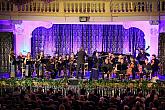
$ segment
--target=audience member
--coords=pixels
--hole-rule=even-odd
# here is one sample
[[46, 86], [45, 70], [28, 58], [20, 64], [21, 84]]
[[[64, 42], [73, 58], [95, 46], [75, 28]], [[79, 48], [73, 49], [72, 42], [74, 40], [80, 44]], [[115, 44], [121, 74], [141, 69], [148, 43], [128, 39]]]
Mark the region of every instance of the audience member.
[[140, 89], [138, 89], [138, 93], [136, 94], [132, 93], [129, 88], [122, 94], [118, 91], [117, 90], [113, 97], [104, 96], [100, 96], [98, 93], [97, 95], [97, 90], [88, 94], [87, 95], [87, 90], [83, 89], [83, 93], [81, 90], [78, 94], [71, 90], [67, 92], [66, 96], [63, 96], [61, 91], [55, 91], [55, 90], [51, 88], [47, 91], [44, 92], [42, 87], [38, 87], [38, 91], [34, 92], [32, 92], [30, 87], [26, 87], [25, 91], [21, 90], [17, 87], [16, 87], [12, 93], [7, 91], [5, 95], [0, 97], [0, 109], [3, 110], [161, 110], [165, 109], [163, 103], [164, 93], [164, 89], [160, 90], [159, 95], [156, 90], [152, 90], [149, 94], [145, 96], [143, 95], [143, 91]]

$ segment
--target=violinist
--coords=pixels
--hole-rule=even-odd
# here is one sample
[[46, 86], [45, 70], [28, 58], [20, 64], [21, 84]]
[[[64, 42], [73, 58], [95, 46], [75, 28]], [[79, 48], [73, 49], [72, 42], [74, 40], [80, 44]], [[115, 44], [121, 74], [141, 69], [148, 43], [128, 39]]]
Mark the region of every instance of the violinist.
[[20, 52], [17, 58], [19, 62], [18, 69], [22, 74], [24, 71], [24, 63], [23, 63], [25, 59], [25, 56], [21, 53], [23, 52]]
[[109, 52], [107, 56], [108, 59], [110, 60], [111, 59], [113, 54], [112, 54]]
[[110, 54], [109, 57], [110, 55], [109, 59], [109, 63], [113, 65], [114, 67], [115, 63], [115, 58], [114, 54], [112, 54], [108, 53]]
[[73, 65], [77, 62], [76, 61], [74, 57], [74, 53], [73, 53], [70, 55], [69, 64], [70, 77], [73, 77], [73, 73], [75, 69], [75, 65]]
[[31, 56], [30, 52], [28, 52], [26, 58], [25, 56], [24, 64], [26, 65], [25, 70], [25, 77], [31, 77], [31, 71], [32, 73], [31, 68], [32, 66], [30, 62], [31, 60]]
[[63, 60], [61, 55], [60, 54], [56, 63], [57, 63], [58, 76], [60, 77], [61, 76], [61, 72], [63, 68], [62, 63]]
[[43, 78], [44, 76], [44, 66], [42, 62], [42, 61], [44, 58], [44, 52], [42, 50], [38, 56], [36, 64], [36, 69], [37, 67], [36, 71], [38, 79], [39, 78]]
[[20, 52], [17, 58], [18, 59], [22, 59], [26, 57], [21, 53], [23, 52]]
[[62, 68], [64, 73], [64, 77], [67, 77], [67, 72], [69, 61], [69, 55], [63, 55], [62, 58]]
[[66, 58], [66, 65], [68, 66], [70, 59], [70, 57], [67, 53]]
[[54, 63], [56, 72], [58, 73], [58, 56], [59, 58], [58, 54], [54, 54], [56, 55], [53, 57], [54, 62], [53, 60]]

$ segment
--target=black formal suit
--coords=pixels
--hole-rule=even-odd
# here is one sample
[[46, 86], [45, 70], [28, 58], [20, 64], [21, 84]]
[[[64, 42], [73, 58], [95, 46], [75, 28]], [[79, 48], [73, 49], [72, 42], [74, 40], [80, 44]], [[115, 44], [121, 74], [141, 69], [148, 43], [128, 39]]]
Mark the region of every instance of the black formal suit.
[[136, 59], [137, 59], [140, 65], [143, 65], [145, 63], [145, 59], [147, 59], [147, 56], [150, 56], [150, 54], [143, 52], [145, 53], [139, 53]]
[[[84, 50], [80, 50], [77, 54], [78, 58], [77, 56], [77, 79], [79, 75], [80, 67], [83, 71], [84, 70], [85, 56], [87, 56], [87, 55]], [[82, 79], [84, 76], [82, 72], [81, 77]]]
[[[99, 63], [100, 59], [98, 57], [94, 56], [93, 55], [93, 59], [92, 63], [93, 61], [92, 66], [92, 71], [90, 75], [90, 79], [96, 79], [94, 80], [98, 79], [99, 75], [99, 65], [100, 67]], [[89, 63], [88, 62], [88, 64], [89, 64]]]
[[150, 63], [146, 64], [146, 63], [142, 65], [144, 73], [146, 74], [146, 78], [149, 78], [152, 68], [151, 69], [151, 64]]
[[93, 58], [93, 68], [94, 68], [98, 69], [99, 65], [99, 58], [95, 56]]
[[82, 63], [80, 64], [85, 63], [85, 56], [86, 56], [88, 55], [84, 52], [86, 51], [80, 50], [77, 54], [78, 58], [77, 59], [77, 63]]
[[152, 60], [151, 62], [152, 74], [154, 77], [154, 73], [157, 77], [158, 74], [159, 68], [159, 62], [161, 62], [157, 59], [151, 59], [154, 60], [154, 63]]
[[[113, 65], [109, 63], [108, 64], [104, 62], [102, 65], [102, 71], [106, 73], [105, 74], [107, 74], [107, 78], [109, 78], [109, 76], [113, 69]], [[103, 80], [104, 79], [104, 73], [102, 76]], [[109, 73], [108, 74], [108, 72], [109, 72]]]

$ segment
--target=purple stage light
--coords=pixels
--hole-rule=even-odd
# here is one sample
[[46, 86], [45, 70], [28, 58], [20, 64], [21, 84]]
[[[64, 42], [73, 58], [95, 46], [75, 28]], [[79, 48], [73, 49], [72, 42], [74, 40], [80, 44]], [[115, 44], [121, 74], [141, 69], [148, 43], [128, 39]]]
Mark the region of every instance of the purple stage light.
[[[156, 54], [157, 56], [158, 50], [158, 39], [159, 25], [151, 25], [150, 26], [149, 21], [135, 21], [117, 22], [100, 22], [82, 23], [68, 23], [70, 22], [64, 23], [59, 23], [52, 21], [23, 21], [23, 19], [20, 23], [20, 19], [18, 23], [11, 20], [0, 20], [0, 25], [5, 25], [9, 28], [5, 28], [5, 29], [1, 26], [0, 29], [1, 32], [7, 31], [10, 32], [12, 31], [15, 34], [16, 38], [16, 54], [19, 54], [19, 52], [23, 52], [25, 55], [27, 52], [31, 52], [31, 39], [33, 30], [34, 30], [38, 27], [44, 27], [48, 30], [49, 29], [51, 30], [52, 24], [72, 24], [79, 25], [74, 27], [79, 27], [80, 24], [84, 24], [99, 25], [121, 25], [126, 29], [128, 29], [132, 27], [135, 27], [143, 31], [145, 36], [144, 36], [146, 48], [148, 46], [152, 47], [146, 52], [149, 52], [151, 54]], [[91, 51], [92, 50], [98, 49], [100, 52], [102, 47], [101, 43], [102, 41], [98, 40], [100, 41], [95, 40], [98, 42], [94, 42], [94, 47], [91, 47]], [[73, 50], [70, 51], [77, 52], [77, 49], [80, 47], [81, 43], [77, 43], [76, 45], [76, 42], [80, 41], [80, 39], [78, 36], [73, 42], [74, 46]], [[128, 44], [124, 44], [125, 46], [123, 52], [125, 53], [129, 52]], [[100, 32], [98, 33], [96, 33], [96, 38], [101, 36], [102, 33]], [[163, 25], [160, 24], [160, 29], [163, 30]], [[79, 34], [75, 32], [74, 35], [80, 36]], [[50, 34], [54, 31], [53, 30], [48, 32], [51, 32], [46, 34]], [[56, 50], [54, 49], [52, 50], [48, 50], [49, 52], [54, 51]], [[48, 47], [54, 46], [54, 44], [52, 45], [48, 45]], [[12, 30], [11, 28], [10, 26], [12, 26]], [[66, 50], [67, 51], [68, 51], [67, 47]], [[163, 20], [162, 22], [164, 22]], [[43, 46], [42, 47], [43, 49]]]

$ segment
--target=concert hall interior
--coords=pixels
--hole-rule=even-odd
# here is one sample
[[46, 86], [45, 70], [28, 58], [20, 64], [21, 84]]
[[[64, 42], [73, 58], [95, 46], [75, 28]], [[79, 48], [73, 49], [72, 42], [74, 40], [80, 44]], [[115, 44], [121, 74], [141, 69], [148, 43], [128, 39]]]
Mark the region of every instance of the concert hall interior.
[[[95, 103], [95, 104], [100, 106], [95, 110], [117, 110], [121, 109], [126, 110], [134, 110], [134, 108], [143, 102], [138, 101], [130, 107], [128, 102], [123, 107], [124, 98], [123, 100], [121, 94], [125, 92], [131, 90], [130, 95], [140, 93], [144, 95], [147, 101], [146, 97], [149, 92], [147, 90], [157, 89], [159, 94], [165, 86], [165, 0], [81, 0], [1, 0], [0, 3], [0, 92], [0, 100], [4, 98], [5, 91], [9, 92], [9, 88], [15, 91], [27, 92], [27, 89], [33, 92], [41, 92], [45, 94], [49, 91], [57, 92], [57, 90], [62, 97], [68, 96], [68, 92], [77, 94], [80, 101], [85, 101], [92, 95], [96, 93], [100, 99], [96, 102], [92, 99], [88, 101], [94, 101], [86, 107], [75, 108], [71, 110], [87, 110], [95, 107], [91, 104]], [[60, 107], [69, 110], [75, 105], [63, 104], [71, 99], [61, 100], [57, 100], [51, 99], [49, 95], [45, 98], [49, 97], [48, 102], [51, 106], [52, 102], [55, 106], [52, 110], [60, 109]], [[164, 100], [160, 103], [157, 106], [154, 101], [147, 104], [139, 110], [150, 110], [151, 108], [155, 110], [161, 110], [165, 109], [165, 95]], [[105, 97], [115, 97], [115, 101], [120, 102], [119, 107], [116, 104], [116, 108], [109, 105], [104, 105], [103, 102], [108, 103], [104, 100], [110, 101]], [[3, 101], [0, 105], [0, 109], [5, 110], [12, 109], [8, 102]], [[34, 105], [23, 107], [32, 110], [38, 110], [43, 109], [38, 101], [36, 108]], [[17, 109], [23, 105], [17, 103], [13, 108]], [[46, 99], [42, 99], [42, 103], [43, 105]], [[116, 95], [121, 98], [120, 99], [116, 99]], [[152, 87], [149, 87], [150, 83]], [[68, 105], [70, 108], [66, 108]]]

